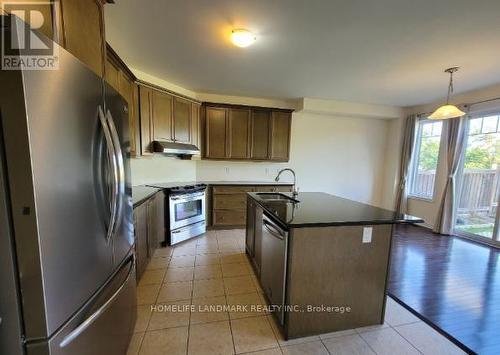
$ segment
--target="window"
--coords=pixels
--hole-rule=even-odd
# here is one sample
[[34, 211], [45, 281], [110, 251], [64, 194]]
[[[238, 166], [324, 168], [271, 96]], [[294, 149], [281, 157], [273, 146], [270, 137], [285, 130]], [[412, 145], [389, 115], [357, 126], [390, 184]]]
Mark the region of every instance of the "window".
[[500, 194], [500, 115], [489, 115], [482, 117], [471, 117], [468, 122], [468, 129], [466, 133], [465, 149], [461, 168], [458, 173], [457, 200], [455, 214], [455, 233], [462, 234], [474, 237], [481, 237], [495, 240], [499, 239], [498, 227], [494, 227], [499, 224], [497, 211]]
[[411, 167], [409, 196], [412, 196], [427, 199], [432, 199], [434, 194], [434, 189], [439, 153], [441, 139], [442, 125], [442, 121], [421, 120], [418, 124], [416, 135], [415, 150], [413, 154], [413, 159]]

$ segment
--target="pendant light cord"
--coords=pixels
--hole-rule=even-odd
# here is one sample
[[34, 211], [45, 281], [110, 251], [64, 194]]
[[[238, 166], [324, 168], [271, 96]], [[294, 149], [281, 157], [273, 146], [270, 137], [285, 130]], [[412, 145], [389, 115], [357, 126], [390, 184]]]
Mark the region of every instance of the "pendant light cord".
[[449, 103], [450, 96], [453, 92], [453, 71], [450, 71], [450, 79], [448, 88], [448, 92], [447, 96], [446, 105], [450, 104]]

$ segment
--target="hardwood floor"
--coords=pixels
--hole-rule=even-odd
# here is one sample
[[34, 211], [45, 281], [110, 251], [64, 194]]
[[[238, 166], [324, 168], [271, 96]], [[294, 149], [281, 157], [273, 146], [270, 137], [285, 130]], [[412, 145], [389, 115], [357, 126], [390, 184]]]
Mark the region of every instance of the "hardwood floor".
[[408, 225], [395, 227], [391, 261], [391, 272], [389, 282], [389, 294], [437, 329], [456, 340], [457, 345], [462, 345], [462, 349], [481, 354], [500, 354], [500, 250], [459, 238], [437, 235], [424, 228]]

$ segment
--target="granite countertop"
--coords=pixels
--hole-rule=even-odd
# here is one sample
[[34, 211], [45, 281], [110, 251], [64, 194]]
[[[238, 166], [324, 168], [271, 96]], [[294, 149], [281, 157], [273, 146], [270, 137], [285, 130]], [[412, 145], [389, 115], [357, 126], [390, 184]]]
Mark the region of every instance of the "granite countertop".
[[157, 192], [163, 189], [170, 188], [187, 185], [192, 185], [197, 184], [204, 183], [208, 185], [280, 185], [289, 186], [294, 184], [290, 182], [260, 181], [211, 181], [201, 180], [199, 181], [185, 181], [177, 182], [157, 183], [153, 183], [144, 185], [132, 186], [132, 194], [133, 206], [136, 207], [142, 203]]
[[273, 181], [216, 181], [201, 180], [197, 181], [173, 182], [159, 183], [161, 182], [147, 184], [147, 186], [153, 187], [166, 188], [170, 188], [179, 186], [199, 184], [203, 183], [209, 185], [265, 185], [280, 185], [289, 186], [294, 184], [291, 182], [281, 181], [277, 182]]
[[294, 196], [290, 193], [284, 193], [284, 195], [294, 198], [300, 202], [294, 203], [283, 201], [267, 201], [260, 198], [258, 193], [250, 192], [249, 194], [258, 204], [262, 206], [267, 215], [285, 228], [294, 228], [324, 226], [363, 225], [414, 223], [424, 222], [421, 218], [398, 213], [336, 196], [325, 193], [315, 192], [304, 192]]
[[132, 196], [133, 206], [135, 207], [139, 205], [145, 201], [157, 192], [161, 190], [162, 189], [154, 187], [146, 186], [136, 186], [132, 187]]

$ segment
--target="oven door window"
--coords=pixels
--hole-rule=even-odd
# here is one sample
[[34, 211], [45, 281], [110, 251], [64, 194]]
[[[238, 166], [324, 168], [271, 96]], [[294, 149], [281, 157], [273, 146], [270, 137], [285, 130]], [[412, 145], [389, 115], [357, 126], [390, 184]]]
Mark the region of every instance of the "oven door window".
[[180, 202], [175, 204], [175, 220], [176, 222], [184, 220], [195, 217], [201, 215], [202, 211], [202, 200], [194, 200], [192, 201], [184, 202]]

